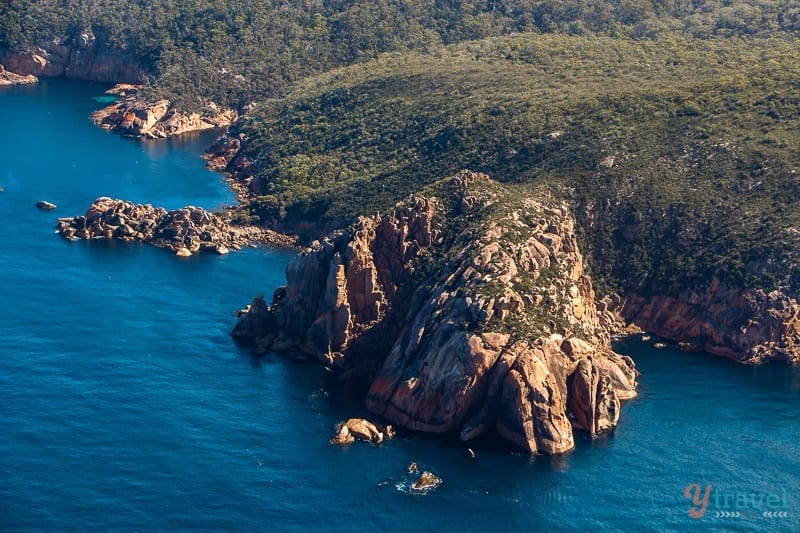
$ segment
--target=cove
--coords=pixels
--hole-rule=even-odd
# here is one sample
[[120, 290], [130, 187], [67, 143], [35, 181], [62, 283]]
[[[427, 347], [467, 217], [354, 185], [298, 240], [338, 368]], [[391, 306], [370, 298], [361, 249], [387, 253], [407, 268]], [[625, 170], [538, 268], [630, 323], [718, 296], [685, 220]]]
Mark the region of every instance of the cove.
[[[183, 260], [149, 246], [99, 242], [66, 242], [53, 233], [56, 217], [78, 215], [99, 195], [176, 208], [191, 204], [211, 209], [235, 201], [220, 176], [206, 170], [199, 156], [214, 134], [157, 143], [124, 139], [95, 128], [87, 118], [106, 86], [50, 79], [35, 87], [0, 89], [0, 111], [7, 124], [0, 135], [0, 226], [5, 230], [0, 275], [0, 529], [271, 529], [290, 530], [511, 529], [629, 529], [633, 523], [646, 530], [721, 529], [796, 530], [800, 524], [800, 423], [800, 369], [789, 366], [750, 367], [699, 354], [689, 354], [632, 339], [616, 347], [634, 358], [642, 374], [639, 397], [626, 404], [616, 432], [592, 441], [579, 438], [576, 451], [562, 456], [532, 458], [503, 449], [478, 449], [477, 459], [468, 458], [463, 445], [449, 438], [402, 435], [380, 447], [357, 443], [346, 450], [327, 444], [336, 421], [365, 414], [359, 392], [333, 382], [317, 364], [293, 362], [272, 353], [257, 359], [229, 339], [235, 312], [259, 292], [269, 293], [282, 282], [290, 253], [267, 249], [250, 249], [225, 256], [203, 254]], [[718, 516], [713, 494], [703, 518], [692, 518], [684, 489], [693, 484], [751, 500], [761, 494], [786, 494], [787, 517], [765, 517], [756, 509], [743, 510], [740, 517]], [[422, 498], [402, 492], [404, 467], [412, 460], [442, 476], [445, 484]], [[33, 208], [37, 200], [54, 201], [59, 209], [46, 213]]]

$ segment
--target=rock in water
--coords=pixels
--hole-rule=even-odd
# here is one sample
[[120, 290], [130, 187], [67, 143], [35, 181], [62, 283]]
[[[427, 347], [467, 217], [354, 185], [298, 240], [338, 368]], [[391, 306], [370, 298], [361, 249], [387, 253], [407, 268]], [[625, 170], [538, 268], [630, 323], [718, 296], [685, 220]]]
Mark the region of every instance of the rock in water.
[[341, 424], [338, 428], [336, 435], [330, 440], [331, 443], [342, 446], [346, 446], [355, 442], [355, 438], [350, 432], [349, 427], [345, 424]]
[[38, 78], [31, 74], [25, 75], [21, 75], [5, 70], [4, 66], [0, 64], [0, 86], [20, 85], [33, 84], [38, 83]]
[[38, 208], [42, 210], [54, 210], [57, 208], [56, 204], [47, 201], [41, 200], [43, 201], [39, 201], [34, 205]]
[[336, 434], [331, 442], [335, 444], [349, 444], [356, 439], [377, 444], [381, 444], [385, 437], [383, 432], [379, 430], [377, 426], [368, 420], [355, 418], [351, 418], [337, 425], [336, 430]]
[[545, 193], [536, 198], [520, 198], [486, 176], [466, 171], [433, 187], [426, 197], [414, 197], [384, 216], [363, 217], [347, 231], [337, 233], [301, 254], [287, 266], [287, 285], [275, 291], [271, 305], [255, 300], [232, 332], [236, 336], [270, 340], [267, 349], [302, 351], [343, 373], [360, 366], [375, 375], [366, 398], [367, 409], [400, 427], [434, 433], [457, 432], [465, 442], [487, 432], [498, 434], [530, 453], [557, 454], [574, 448], [573, 428], [595, 435], [617, 424], [621, 401], [635, 396], [637, 373], [631, 360], [612, 352], [609, 332], [599, 320], [590, 278], [586, 275], [572, 216], [566, 205], [555, 201]]
[[420, 475], [409, 487], [409, 493], [421, 495], [428, 493], [435, 489], [443, 483], [443, 480], [434, 474], [428, 471], [423, 471]]
[[71, 239], [111, 238], [123, 241], [140, 241], [173, 251], [177, 256], [186, 257], [203, 250], [224, 254], [231, 248], [238, 249], [250, 242], [247, 232], [231, 226], [215, 214], [200, 208], [191, 206], [171, 211], [149, 205], [142, 205], [106, 197], [102, 197], [95, 200], [83, 216], [58, 219], [57, 230], [64, 238]]

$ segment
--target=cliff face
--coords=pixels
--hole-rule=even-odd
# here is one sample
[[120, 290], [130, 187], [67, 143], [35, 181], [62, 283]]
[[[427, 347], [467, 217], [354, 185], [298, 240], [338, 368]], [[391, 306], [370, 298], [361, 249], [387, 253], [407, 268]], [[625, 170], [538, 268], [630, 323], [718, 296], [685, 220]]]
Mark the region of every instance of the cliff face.
[[421, 198], [382, 217], [361, 218], [352, 230], [338, 234], [302, 254], [287, 267], [287, 285], [275, 291], [271, 306], [258, 297], [241, 315], [232, 335], [257, 339], [261, 350], [294, 350], [311, 354], [340, 371], [370, 368], [372, 379], [366, 401], [368, 409], [405, 428], [436, 433], [457, 432], [465, 442], [487, 432], [496, 433], [531, 453], [559, 454], [574, 447], [573, 428], [594, 435], [614, 427], [619, 419], [620, 401], [635, 396], [636, 374], [632, 361], [611, 351], [608, 335], [598, 320], [591, 283], [584, 273], [570, 210], [549, 198], [522, 199], [482, 175], [464, 172], [437, 189], [438, 197]]
[[173, 107], [170, 101], [165, 99], [154, 101], [143, 96], [137, 86], [118, 86], [109, 91], [116, 94], [123, 93], [122, 98], [113, 104], [93, 113], [91, 119], [100, 127], [129, 136], [151, 138], [163, 138], [188, 132], [229, 126], [237, 117], [236, 111], [230, 110], [223, 110], [210, 103], [201, 113], [184, 113]]
[[800, 303], [794, 298], [778, 290], [768, 292], [758, 289], [743, 289], [729, 286], [714, 278], [707, 286], [697, 287], [673, 296], [655, 296], [645, 297], [632, 295], [625, 299], [620, 310], [625, 319], [645, 330], [679, 343], [685, 349], [703, 351], [748, 363], [779, 361], [800, 362]]
[[143, 71], [137, 59], [126, 54], [124, 50], [101, 46], [90, 32], [84, 32], [74, 39], [58, 38], [42, 43], [32, 50], [21, 52], [0, 50], [0, 62], [9, 70], [18, 74], [42, 77], [63, 77], [102, 82], [138, 82]]

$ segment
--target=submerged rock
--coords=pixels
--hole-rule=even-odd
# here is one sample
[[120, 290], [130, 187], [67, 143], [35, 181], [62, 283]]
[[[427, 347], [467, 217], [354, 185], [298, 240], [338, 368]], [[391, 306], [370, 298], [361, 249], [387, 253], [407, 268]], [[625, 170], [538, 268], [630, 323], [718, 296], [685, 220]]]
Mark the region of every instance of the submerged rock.
[[410, 485], [409, 490], [411, 494], [423, 495], [428, 493], [440, 486], [444, 482], [441, 478], [428, 471], [423, 471], [417, 479]]

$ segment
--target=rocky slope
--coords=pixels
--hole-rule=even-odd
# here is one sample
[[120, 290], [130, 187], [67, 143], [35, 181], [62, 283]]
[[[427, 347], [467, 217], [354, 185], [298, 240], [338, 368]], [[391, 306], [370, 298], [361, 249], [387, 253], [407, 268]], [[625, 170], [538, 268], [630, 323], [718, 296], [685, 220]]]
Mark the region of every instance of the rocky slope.
[[137, 86], [126, 85], [118, 86], [108, 92], [122, 95], [120, 100], [92, 114], [92, 120], [100, 127], [129, 136], [151, 138], [164, 138], [189, 132], [229, 126], [238, 117], [234, 110], [222, 110], [210, 103], [203, 112], [185, 113], [172, 106], [171, 102], [165, 99], [153, 101], [142, 95]]
[[232, 335], [256, 340], [260, 349], [302, 352], [317, 357], [337, 371], [349, 373], [368, 368], [371, 382], [366, 401], [369, 410], [404, 428], [436, 433], [457, 432], [465, 442], [487, 432], [497, 434], [531, 453], [558, 454], [574, 447], [573, 429], [596, 435], [614, 427], [618, 423], [621, 401], [635, 396], [637, 373], [631, 360], [611, 351], [608, 334], [598, 320], [590, 278], [586, 277], [569, 210], [549, 197], [521, 198], [482, 175], [464, 172], [386, 215], [361, 218], [352, 229], [337, 234], [299, 255], [287, 268], [287, 286], [277, 289], [269, 306], [260, 296], [242, 313]]
[[707, 286], [698, 286], [689, 291], [683, 291], [673, 296], [648, 296], [631, 295], [622, 302], [620, 312], [624, 318], [642, 329], [678, 343], [680, 347], [688, 350], [703, 351], [747, 363], [759, 363], [773, 361], [800, 362], [800, 301], [777, 289], [770, 292], [759, 289], [744, 289], [730, 286], [714, 278]]
[[255, 240], [263, 240], [264, 236], [259, 230], [251, 227], [244, 228], [231, 226], [218, 216], [201, 208], [191, 207], [170, 211], [149, 205], [142, 205], [101, 196], [93, 203], [83, 216], [58, 219], [57, 230], [65, 239], [90, 239], [101, 238], [125, 241], [140, 241], [173, 251], [180, 256], [188, 256], [204, 250], [225, 254], [231, 249], [238, 249]]
[[34, 84], [38, 82], [38, 77], [31, 75], [22, 75], [7, 71], [1, 63], [0, 66], [0, 86]]
[[103, 82], [125, 82], [134, 83], [139, 81], [142, 71], [136, 58], [130, 56], [123, 50], [98, 45], [97, 38], [89, 31], [84, 31], [74, 39], [64, 38], [56, 38], [42, 43], [33, 49], [26, 51], [0, 51], [0, 61], [8, 70], [23, 75], [33, 75], [41, 77], [62, 77]]

